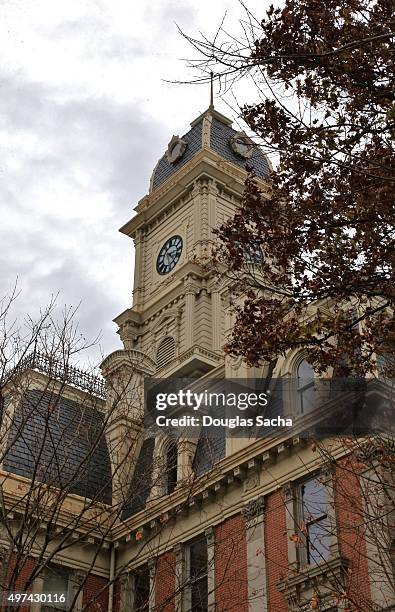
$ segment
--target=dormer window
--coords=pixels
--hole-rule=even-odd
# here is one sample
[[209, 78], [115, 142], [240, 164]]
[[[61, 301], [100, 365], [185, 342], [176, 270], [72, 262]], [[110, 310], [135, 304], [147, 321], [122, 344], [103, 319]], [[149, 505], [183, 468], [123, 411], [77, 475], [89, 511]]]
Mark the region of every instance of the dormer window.
[[166, 459], [166, 493], [171, 494], [175, 490], [177, 483], [178, 452], [177, 446], [177, 442], [171, 442], [167, 448]]
[[315, 396], [314, 375], [314, 371], [311, 365], [304, 359], [299, 364], [297, 370], [297, 388], [299, 399], [299, 409], [301, 414], [304, 414], [310, 411], [314, 406]]

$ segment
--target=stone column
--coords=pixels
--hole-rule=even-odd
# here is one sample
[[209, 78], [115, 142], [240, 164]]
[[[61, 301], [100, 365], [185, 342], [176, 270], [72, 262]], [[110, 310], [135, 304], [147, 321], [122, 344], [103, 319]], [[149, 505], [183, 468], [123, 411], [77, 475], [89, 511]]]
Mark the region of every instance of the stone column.
[[155, 370], [155, 364], [152, 359], [140, 351], [132, 350], [119, 350], [109, 355], [101, 365], [103, 375], [106, 380], [107, 399], [106, 404], [106, 435], [112, 468], [112, 482], [113, 504], [126, 499], [137, 455], [142, 443], [142, 437], [144, 410], [144, 378], [152, 376]]
[[266, 576], [265, 541], [264, 526], [264, 514], [265, 506], [264, 495], [247, 503], [242, 510], [242, 514], [245, 518], [246, 524], [247, 560], [248, 594], [248, 598], [249, 612], [268, 612], [268, 606]]
[[178, 447], [177, 474], [177, 486], [183, 487], [194, 475], [192, 468], [193, 457], [194, 457], [197, 441], [181, 437], [178, 442], [177, 449]]

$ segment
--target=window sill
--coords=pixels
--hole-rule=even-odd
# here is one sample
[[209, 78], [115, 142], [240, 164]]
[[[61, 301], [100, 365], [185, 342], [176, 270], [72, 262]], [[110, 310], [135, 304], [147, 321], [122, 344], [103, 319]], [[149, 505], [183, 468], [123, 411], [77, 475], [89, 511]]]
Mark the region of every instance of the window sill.
[[330, 583], [334, 581], [344, 581], [345, 575], [350, 562], [347, 559], [337, 556], [321, 563], [318, 565], [311, 566], [307, 565], [294, 572], [290, 571], [288, 577], [276, 584], [278, 590], [288, 598], [294, 594], [302, 592], [311, 588], [313, 584], [317, 586], [326, 586], [330, 587]]

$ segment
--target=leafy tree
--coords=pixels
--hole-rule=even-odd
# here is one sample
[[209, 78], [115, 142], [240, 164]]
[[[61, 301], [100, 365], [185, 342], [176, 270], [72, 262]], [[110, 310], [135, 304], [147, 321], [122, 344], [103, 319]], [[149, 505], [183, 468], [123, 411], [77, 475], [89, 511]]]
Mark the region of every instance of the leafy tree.
[[[242, 118], [263, 144], [279, 154], [279, 164], [270, 175], [265, 193], [250, 171], [239, 212], [216, 232], [226, 248], [219, 258], [238, 279], [241, 292], [247, 298], [238, 309], [233, 337], [225, 349], [231, 354], [244, 356], [250, 364], [272, 359], [292, 348], [308, 349], [308, 358], [319, 372], [334, 366], [339, 374], [364, 373], [374, 370], [374, 355], [388, 356], [393, 350], [394, 329], [391, 314], [393, 305], [395, 165], [394, 8], [392, 0], [287, 0], [282, 8], [270, 8], [260, 23], [248, 11], [241, 38], [231, 36], [221, 27], [214, 41], [189, 39], [200, 52], [200, 59], [194, 62], [204, 71], [213, 70], [231, 87], [235, 79], [251, 77], [257, 89], [257, 103], [245, 105], [240, 109]], [[252, 245], [261, 249], [262, 260], [245, 257]], [[387, 360], [386, 374], [393, 373], [391, 359]]]

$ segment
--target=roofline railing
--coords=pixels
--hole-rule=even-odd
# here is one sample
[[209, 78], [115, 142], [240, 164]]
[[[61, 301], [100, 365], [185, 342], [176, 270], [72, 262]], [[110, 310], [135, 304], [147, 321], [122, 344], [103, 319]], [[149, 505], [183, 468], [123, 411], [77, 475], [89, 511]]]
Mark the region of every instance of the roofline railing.
[[29, 369], [38, 371], [45, 374], [51, 378], [89, 393], [102, 399], [106, 399], [105, 381], [100, 376], [92, 374], [69, 364], [58, 358], [34, 351], [21, 360], [14, 370], [14, 373], [20, 373]]

